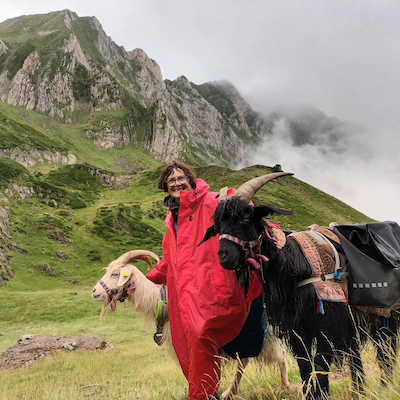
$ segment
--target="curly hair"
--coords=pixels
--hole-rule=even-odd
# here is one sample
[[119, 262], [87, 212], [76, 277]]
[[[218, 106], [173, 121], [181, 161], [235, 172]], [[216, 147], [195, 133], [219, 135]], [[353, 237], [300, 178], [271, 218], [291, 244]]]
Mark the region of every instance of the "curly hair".
[[172, 174], [175, 169], [181, 169], [185, 175], [188, 179], [191, 187], [194, 189], [195, 187], [196, 176], [193, 170], [188, 166], [184, 163], [179, 161], [173, 161], [165, 167], [161, 174], [159, 178], [158, 184], [158, 188], [164, 191], [164, 192], [168, 192], [167, 181], [168, 177]]

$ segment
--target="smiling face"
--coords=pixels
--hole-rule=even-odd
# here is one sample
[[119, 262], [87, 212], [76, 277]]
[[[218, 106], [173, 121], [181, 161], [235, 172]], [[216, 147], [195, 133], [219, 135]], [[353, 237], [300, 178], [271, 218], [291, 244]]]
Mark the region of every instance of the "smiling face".
[[188, 179], [183, 170], [177, 168], [173, 170], [172, 174], [169, 175], [167, 179], [167, 187], [169, 195], [174, 198], [179, 202], [180, 198], [180, 191], [188, 191], [192, 190]]

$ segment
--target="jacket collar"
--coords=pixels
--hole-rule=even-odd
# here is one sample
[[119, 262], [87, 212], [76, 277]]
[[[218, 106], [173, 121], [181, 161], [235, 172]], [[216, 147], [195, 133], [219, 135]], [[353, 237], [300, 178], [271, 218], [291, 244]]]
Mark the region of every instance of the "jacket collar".
[[196, 186], [193, 190], [189, 191], [182, 191], [180, 194], [180, 203], [178, 203], [176, 199], [169, 195], [164, 198], [164, 206], [172, 211], [180, 207], [180, 206], [185, 207], [189, 207], [194, 208], [199, 200], [207, 194], [209, 190], [209, 185], [205, 181], [201, 179], [196, 179]]
[[176, 209], [179, 208], [179, 204], [176, 199], [169, 195], [167, 195], [164, 199], [164, 205], [167, 209], [171, 210], [171, 211]]

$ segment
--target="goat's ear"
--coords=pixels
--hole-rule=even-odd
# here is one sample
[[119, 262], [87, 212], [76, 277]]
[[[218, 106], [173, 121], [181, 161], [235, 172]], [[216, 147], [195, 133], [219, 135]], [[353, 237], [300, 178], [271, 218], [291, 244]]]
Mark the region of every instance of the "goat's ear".
[[132, 271], [126, 267], [123, 267], [121, 270], [117, 286], [120, 287], [124, 286], [129, 279], [132, 273]]
[[286, 210], [271, 206], [255, 206], [254, 209], [254, 219], [256, 220], [260, 220], [265, 217], [272, 214], [287, 215], [292, 215], [294, 211], [290, 210]]
[[201, 241], [197, 246], [198, 247], [204, 242], [211, 238], [212, 237], [216, 236], [218, 234], [218, 230], [215, 224], [211, 226], [207, 229], [207, 230], [202, 240]]

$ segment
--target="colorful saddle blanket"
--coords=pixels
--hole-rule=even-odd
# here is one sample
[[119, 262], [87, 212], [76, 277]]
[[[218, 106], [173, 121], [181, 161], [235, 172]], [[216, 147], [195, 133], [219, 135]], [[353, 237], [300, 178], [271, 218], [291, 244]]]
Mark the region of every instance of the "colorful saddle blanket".
[[[348, 294], [347, 290], [348, 286], [347, 278], [341, 277], [341, 279], [323, 279], [325, 275], [331, 274], [335, 273], [336, 260], [334, 251], [331, 245], [326, 238], [311, 230], [310, 231], [298, 232], [288, 235], [297, 241], [313, 271], [312, 277], [322, 277], [321, 280], [310, 283], [314, 285], [319, 300], [348, 303]], [[341, 255], [337, 253], [340, 259], [340, 264], [341, 272], [345, 272], [345, 258]]]

